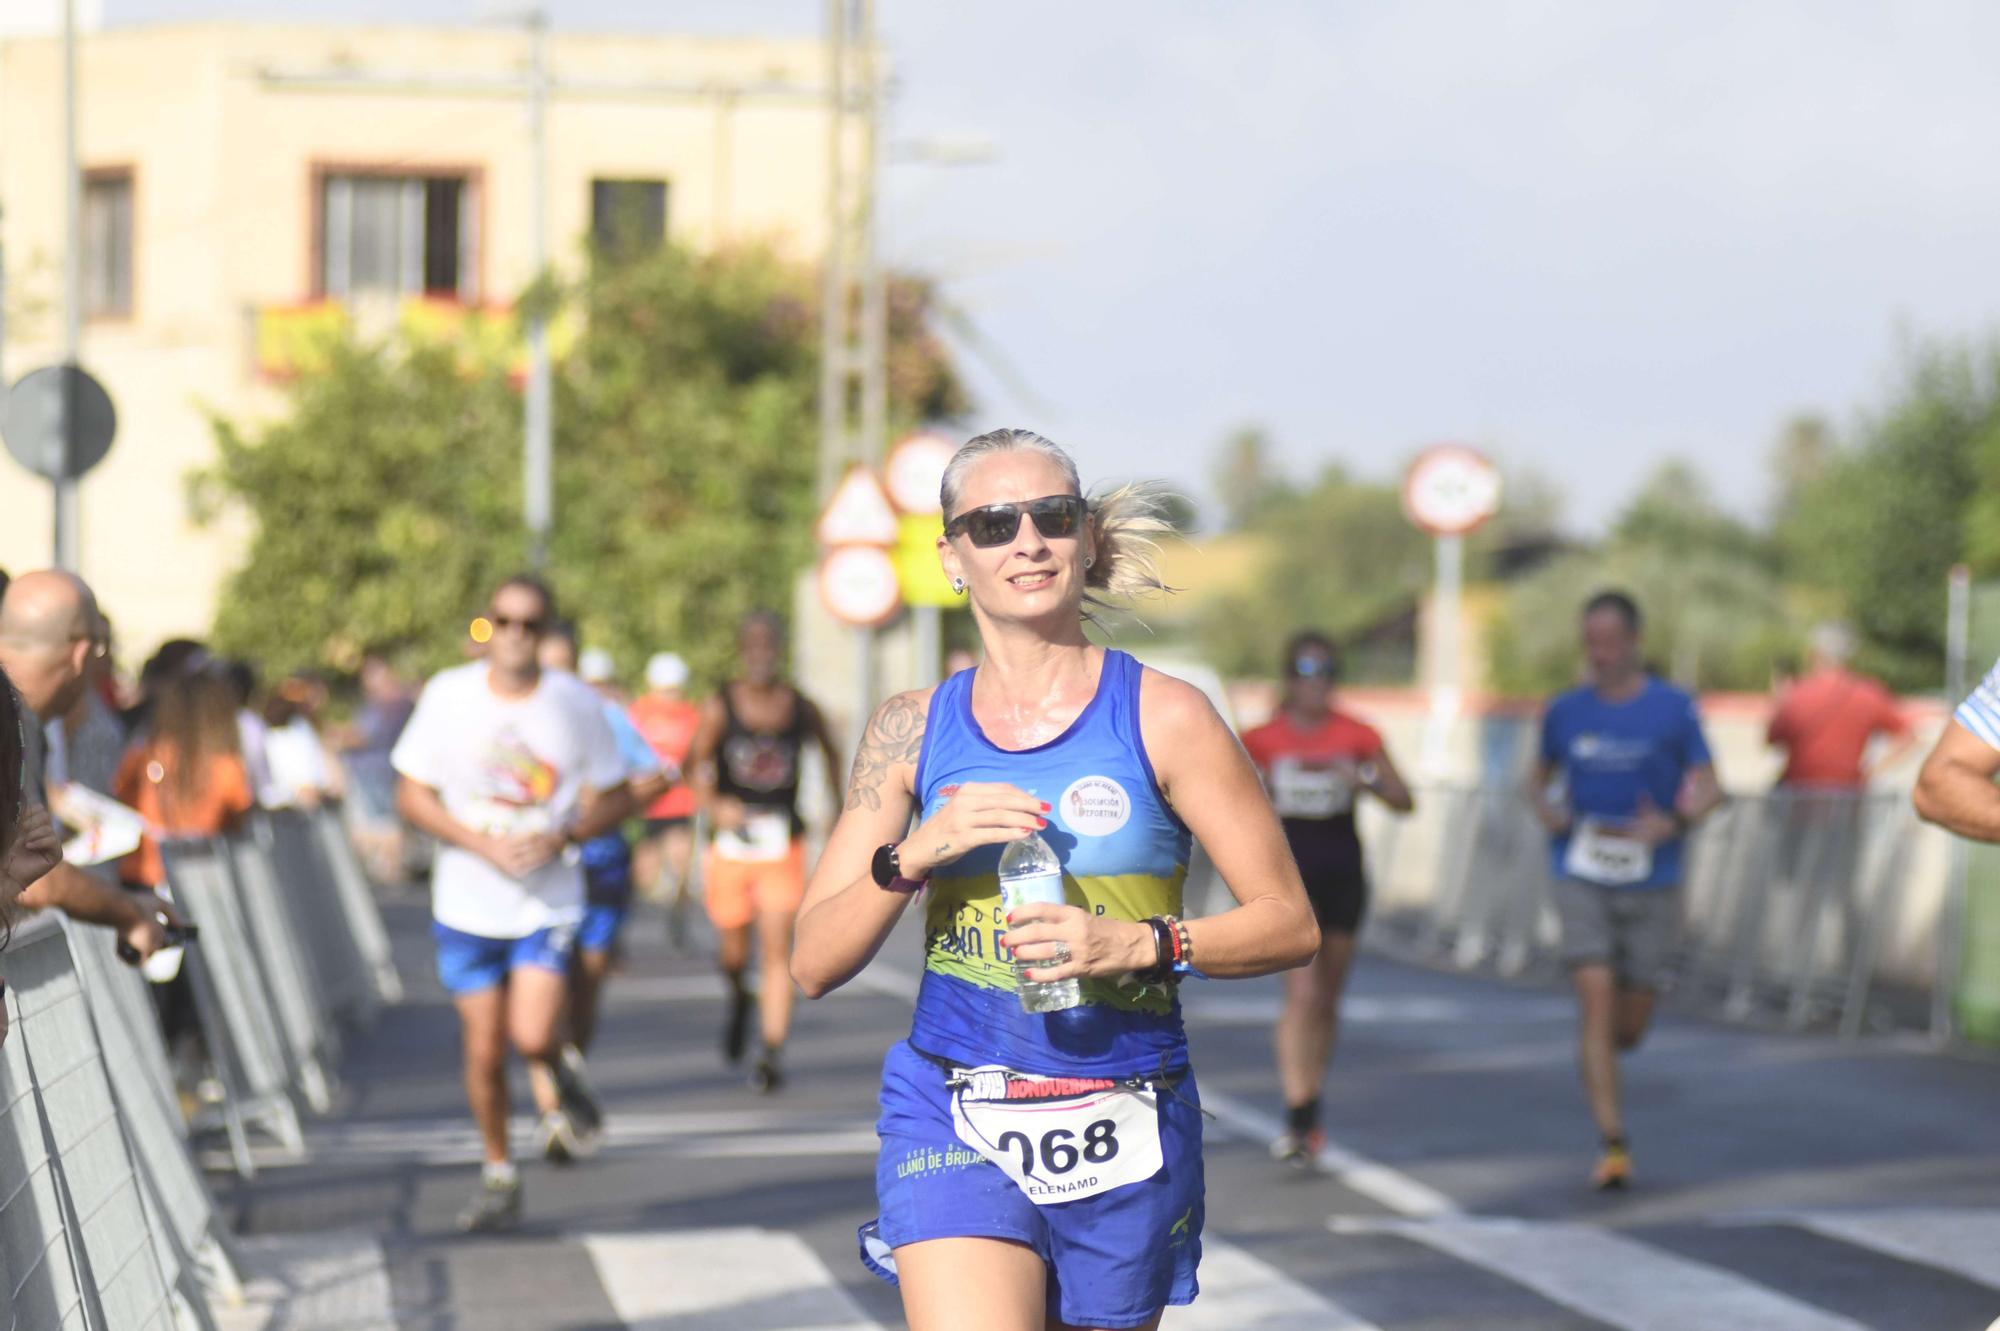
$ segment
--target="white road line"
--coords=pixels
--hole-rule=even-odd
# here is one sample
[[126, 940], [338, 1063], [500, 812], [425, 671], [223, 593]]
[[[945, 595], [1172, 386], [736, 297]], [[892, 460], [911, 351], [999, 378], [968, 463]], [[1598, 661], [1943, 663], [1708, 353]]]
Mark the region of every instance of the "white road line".
[[273, 1331], [280, 1328], [338, 1328], [342, 1331], [396, 1331], [390, 1285], [379, 1241], [365, 1233], [333, 1232], [242, 1237], [231, 1240], [232, 1254], [240, 1261], [245, 1281], [245, 1303], [239, 1307], [215, 1306], [212, 1311], [218, 1331]]
[[1678, 1256], [1611, 1231], [1576, 1223], [1473, 1219], [1371, 1222], [1338, 1216], [1327, 1223], [1337, 1232], [1393, 1232], [1495, 1273], [1562, 1306], [1626, 1331], [1689, 1331], [1690, 1327], [1755, 1331], [1867, 1331], [1861, 1323], [1779, 1293], [1735, 1273]]
[[1768, 1219], [1805, 1228], [1811, 1232], [1901, 1260], [1942, 1270], [2000, 1290], [2000, 1208], [1958, 1209], [1940, 1207], [1883, 1209], [1871, 1211], [1811, 1211], [1771, 1213]]
[[[1461, 1208], [1446, 1195], [1407, 1174], [1329, 1141], [1318, 1157], [1319, 1167], [1350, 1190], [1367, 1197], [1403, 1216], [1418, 1219], [1461, 1215]], [[1203, 1087], [1200, 1094], [1203, 1107], [1244, 1138], [1265, 1144], [1276, 1139], [1283, 1129], [1275, 1117], [1254, 1109], [1231, 1096]]]
[[[1340, 1010], [1343, 1025], [1431, 1025], [1476, 1026], [1574, 1023], [1574, 1004], [1566, 1000], [1529, 1000], [1497, 1005], [1482, 1005], [1465, 1000], [1422, 996], [1358, 996], [1344, 997]], [[1204, 993], [1184, 996], [1184, 1011], [1189, 1022], [1215, 1026], [1268, 1024], [1276, 1021], [1282, 1002], [1276, 995], [1254, 994]]]
[[1192, 1306], [1170, 1309], [1162, 1323], [1166, 1331], [1380, 1331], [1377, 1327], [1235, 1245], [1205, 1236], [1199, 1272], [1199, 1293]]
[[804, 1241], [791, 1233], [744, 1227], [657, 1233], [582, 1235], [579, 1240], [589, 1254], [615, 1313], [634, 1331], [666, 1331], [697, 1326], [727, 1326], [733, 1331], [884, 1331], [882, 1324], [868, 1317]]

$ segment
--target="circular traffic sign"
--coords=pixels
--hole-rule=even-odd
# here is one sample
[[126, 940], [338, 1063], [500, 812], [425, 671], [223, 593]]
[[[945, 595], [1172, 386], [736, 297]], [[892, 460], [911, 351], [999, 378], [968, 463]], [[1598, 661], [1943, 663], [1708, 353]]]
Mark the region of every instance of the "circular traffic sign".
[[[50, 480], [77, 479], [106, 457], [116, 431], [116, 409], [102, 384], [79, 366], [67, 364], [35, 370], [18, 381], [0, 403], [0, 433], [10, 454], [25, 467]], [[73, 427], [65, 432], [65, 420], [74, 412]], [[65, 433], [71, 442], [65, 449]]]
[[916, 516], [941, 513], [940, 487], [946, 468], [957, 447], [948, 439], [938, 434], [926, 432], [908, 437], [891, 450], [886, 467], [886, 484], [891, 499], [902, 512]]
[[1412, 463], [1406, 475], [1402, 495], [1405, 512], [1415, 525], [1434, 536], [1464, 535], [1477, 528], [1499, 511], [1502, 486], [1500, 472], [1485, 456], [1467, 445], [1445, 444], [1428, 448]]
[[887, 551], [874, 545], [853, 545], [834, 548], [821, 561], [818, 572], [818, 584], [822, 602], [830, 614], [850, 627], [875, 628], [889, 622], [901, 607], [900, 588], [895, 564]]

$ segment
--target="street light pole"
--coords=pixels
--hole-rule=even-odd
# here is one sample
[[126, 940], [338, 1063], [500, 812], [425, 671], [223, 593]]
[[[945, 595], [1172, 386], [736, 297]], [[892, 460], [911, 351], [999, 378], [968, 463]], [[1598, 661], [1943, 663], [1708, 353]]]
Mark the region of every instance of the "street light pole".
[[[62, 191], [65, 211], [63, 348], [62, 363], [75, 368], [80, 357], [82, 286], [81, 249], [81, 180], [78, 147], [77, 70], [75, 0], [64, 0], [62, 22], [63, 174]], [[68, 475], [69, 461], [75, 454], [75, 430], [78, 413], [75, 378], [71, 375], [62, 403], [61, 437], [64, 464], [54, 482], [53, 555], [55, 566], [75, 572], [80, 565], [81, 523], [76, 481]]]
[[529, 371], [524, 400], [524, 514], [530, 537], [531, 562], [537, 570], [545, 569], [552, 522], [552, 393], [547, 321], [547, 281], [549, 258], [547, 106], [549, 88], [547, 11], [536, 7], [525, 16], [531, 43], [531, 68], [528, 90], [532, 167], [532, 227], [534, 284], [527, 314]]

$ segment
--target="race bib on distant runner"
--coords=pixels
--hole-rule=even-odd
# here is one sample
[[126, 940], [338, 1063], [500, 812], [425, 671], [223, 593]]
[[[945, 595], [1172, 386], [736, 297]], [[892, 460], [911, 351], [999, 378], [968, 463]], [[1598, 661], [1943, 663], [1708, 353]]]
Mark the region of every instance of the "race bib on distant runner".
[[785, 810], [746, 809], [743, 825], [738, 829], [723, 829], [716, 831], [715, 842], [717, 853], [724, 859], [742, 862], [766, 862], [786, 859], [791, 843], [791, 817]]
[[1271, 796], [1275, 810], [1282, 817], [1302, 819], [1327, 819], [1349, 812], [1353, 807], [1354, 787], [1351, 772], [1342, 766], [1308, 764], [1297, 758], [1282, 758], [1272, 764]]
[[1146, 1180], [1163, 1168], [1157, 1095], [1152, 1089], [1096, 1078], [1033, 1078], [991, 1065], [954, 1074], [963, 1080], [951, 1099], [954, 1127], [959, 1140], [1001, 1168], [1038, 1206], [1076, 1200]]
[[1651, 875], [1653, 860], [1652, 848], [1643, 842], [1607, 831], [1602, 823], [1594, 819], [1582, 819], [1572, 833], [1564, 865], [1565, 873], [1572, 877], [1607, 886], [1622, 886], [1642, 882]]

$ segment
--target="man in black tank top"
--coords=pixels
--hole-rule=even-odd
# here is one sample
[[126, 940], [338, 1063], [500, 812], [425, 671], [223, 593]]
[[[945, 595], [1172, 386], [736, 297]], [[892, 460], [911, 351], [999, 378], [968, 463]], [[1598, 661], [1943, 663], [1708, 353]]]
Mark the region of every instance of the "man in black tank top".
[[719, 963], [731, 989], [722, 1043], [725, 1057], [734, 1064], [744, 1055], [752, 999], [745, 983], [753, 924], [761, 946], [761, 1029], [763, 1049], [750, 1077], [752, 1085], [765, 1094], [778, 1088], [782, 1077], [780, 1055], [789, 1027], [793, 995], [790, 966], [793, 923], [805, 890], [804, 824], [797, 810], [801, 757], [809, 739], [821, 748], [834, 809], [841, 802], [840, 762], [818, 706], [780, 676], [784, 629], [775, 615], [759, 612], [745, 618], [738, 640], [743, 673], [704, 704], [689, 763], [699, 807], [706, 812], [714, 832], [704, 872], [704, 905], [719, 934]]

